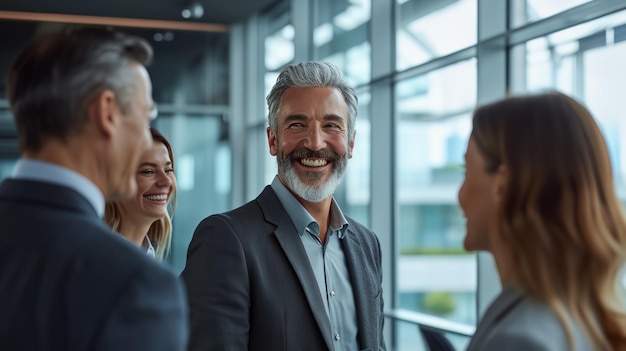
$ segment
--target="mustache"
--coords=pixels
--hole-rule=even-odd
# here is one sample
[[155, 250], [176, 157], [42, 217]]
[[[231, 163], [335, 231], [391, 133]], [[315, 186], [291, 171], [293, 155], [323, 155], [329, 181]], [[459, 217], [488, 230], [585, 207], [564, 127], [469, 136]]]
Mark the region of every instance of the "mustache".
[[322, 158], [331, 160], [336, 161], [340, 159], [339, 155], [327, 149], [323, 149], [321, 150], [315, 151], [305, 148], [301, 148], [293, 151], [288, 157], [292, 162], [298, 159], [307, 158]]

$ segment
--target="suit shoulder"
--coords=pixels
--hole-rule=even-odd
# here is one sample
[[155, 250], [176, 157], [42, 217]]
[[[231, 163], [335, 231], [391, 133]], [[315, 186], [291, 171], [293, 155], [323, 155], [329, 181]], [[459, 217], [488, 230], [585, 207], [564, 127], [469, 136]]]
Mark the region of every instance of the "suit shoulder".
[[[502, 350], [560, 350], [569, 349], [569, 344], [566, 329], [554, 311], [545, 303], [525, 298], [500, 321], [497, 326], [490, 341], [499, 344], [504, 342], [508, 345], [516, 344], [516, 348], [502, 348]], [[579, 351], [590, 351], [592, 350], [582, 331], [576, 323], [572, 320], [568, 319], [575, 342]]]
[[[224, 230], [240, 234], [241, 235], [248, 235], [245, 233], [261, 231], [263, 226], [266, 222], [263, 212], [259, 204], [254, 200], [229, 211], [210, 215], [200, 221], [195, 230], [194, 237], [196, 233], [219, 233], [224, 234]], [[268, 226], [268, 231], [270, 230]]]

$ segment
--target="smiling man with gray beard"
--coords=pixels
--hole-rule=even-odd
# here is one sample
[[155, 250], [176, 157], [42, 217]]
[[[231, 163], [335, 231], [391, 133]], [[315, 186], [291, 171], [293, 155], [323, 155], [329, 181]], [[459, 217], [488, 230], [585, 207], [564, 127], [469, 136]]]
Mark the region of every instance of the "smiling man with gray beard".
[[384, 350], [381, 252], [379, 242], [374, 233], [342, 213], [332, 194], [342, 178], [354, 147], [357, 98], [352, 88], [348, 86], [341, 71], [333, 65], [319, 62], [309, 62], [284, 67], [267, 98], [269, 113], [267, 134], [270, 153], [277, 158], [278, 174], [256, 199], [232, 211], [207, 217], [197, 227], [189, 247], [186, 266], [181, 276], [187, 284], [191, 317], [190, 350], [270, 350], [329, 351]]

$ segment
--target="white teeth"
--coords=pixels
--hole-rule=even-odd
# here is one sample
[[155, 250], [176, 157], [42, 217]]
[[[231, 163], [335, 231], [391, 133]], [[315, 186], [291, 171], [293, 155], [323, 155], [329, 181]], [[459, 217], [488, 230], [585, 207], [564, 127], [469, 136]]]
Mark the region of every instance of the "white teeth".
[[303, 159], [299, 162], [304, 165], [310, 167], [320, 167], [325, 166], [328, 162], [327, 160], [321, 159]]
[[148, 199], [154, 201], [163, 201], [167, 200], [167, 195], [165, 194], [161, 194], [159, 195], [152, 195], [144, 196]]

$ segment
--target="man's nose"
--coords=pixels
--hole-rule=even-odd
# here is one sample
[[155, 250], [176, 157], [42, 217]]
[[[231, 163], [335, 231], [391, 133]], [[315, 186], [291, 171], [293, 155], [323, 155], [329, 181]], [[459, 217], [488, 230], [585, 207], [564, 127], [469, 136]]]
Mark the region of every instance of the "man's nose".
[[324, 133], [321, 127], [316, 126], [309, 128], [306, 138], [304, 146], [311, 150], [317, 151], [325, 148], [326, 146]]

